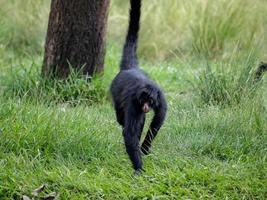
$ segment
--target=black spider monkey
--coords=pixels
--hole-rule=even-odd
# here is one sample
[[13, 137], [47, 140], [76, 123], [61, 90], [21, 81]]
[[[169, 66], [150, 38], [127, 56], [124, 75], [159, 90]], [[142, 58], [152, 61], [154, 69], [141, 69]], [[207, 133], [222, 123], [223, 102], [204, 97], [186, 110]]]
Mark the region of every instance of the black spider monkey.
[[[152, 141], [156, 136], [164, 121], [167, 110], [167, 104], [164, 95], [158, 86], [148, 78], [138, 65], [138, 61], [136, 53], [138, 37], [139, 25], [141, 10], [141, 0], [130, 0], [130, 16], [128, 32], [124, 46], [122, 58], [120, 65], [120, 71], [113, 80], [110, 88], [118, 122], [123, 127], [123, 134], [126, 150], [136, 172], [140, 172], [143, 170], [143, 166], [141, 156], [141, 151], [146, 155], [149, 153]], [[147, 134], [140, 148], [139, 144], [145, 121], [145, 113], [149, 113], [150, 109], [154, 109], [154, 115]]]

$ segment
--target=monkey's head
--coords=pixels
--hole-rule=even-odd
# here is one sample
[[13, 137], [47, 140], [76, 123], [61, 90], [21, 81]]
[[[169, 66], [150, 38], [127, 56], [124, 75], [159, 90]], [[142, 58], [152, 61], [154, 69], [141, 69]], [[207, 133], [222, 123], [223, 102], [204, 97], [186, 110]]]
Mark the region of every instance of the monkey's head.
[[147, 85], [146, 87], [142, 88], [139, 92], [137, 96], [139, 104], [141, 108], [144, 113], [148, 113], [150, 110], [156, 108], [158, 104], [158, 98], [159, 92], [157, 88], [155, 86]]

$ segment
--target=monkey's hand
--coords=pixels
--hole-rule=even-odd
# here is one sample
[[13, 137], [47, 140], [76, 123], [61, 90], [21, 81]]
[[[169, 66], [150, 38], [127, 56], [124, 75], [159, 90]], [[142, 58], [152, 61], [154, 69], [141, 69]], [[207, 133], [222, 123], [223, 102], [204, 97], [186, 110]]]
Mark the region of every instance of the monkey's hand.
[[142, 144], [141, 149], [142, 154], [145, 155], [149, 155], [150, 153], [150, 147], [146, 146], [148, 145]]

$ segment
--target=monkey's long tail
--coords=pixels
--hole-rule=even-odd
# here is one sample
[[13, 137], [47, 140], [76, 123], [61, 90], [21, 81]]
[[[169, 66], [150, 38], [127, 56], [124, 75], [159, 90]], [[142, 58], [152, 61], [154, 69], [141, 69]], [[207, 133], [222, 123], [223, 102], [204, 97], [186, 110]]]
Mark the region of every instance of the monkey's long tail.
[[130, 16], [128, 31], [126, 39], [124, 46], [122, 58], [120, 66], [120, 70], [126, 70], [132, 68], [138, 67], [138, 61], [136, 53], [138, 38], [139, 27], [141, 11], [141, 0], [130, 0], [130, 11], [129, 18]]

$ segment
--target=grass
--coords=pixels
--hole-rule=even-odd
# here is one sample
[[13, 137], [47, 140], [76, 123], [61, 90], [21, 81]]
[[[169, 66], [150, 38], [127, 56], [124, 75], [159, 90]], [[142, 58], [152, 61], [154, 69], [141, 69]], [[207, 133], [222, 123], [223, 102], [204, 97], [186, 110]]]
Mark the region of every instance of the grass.
[[1, 27], [0, 34], [0, 43], [9, 49], [22, 53], [27, 53], [31, 54], [35, 52], [41, 53], [42, 49], [40, 47], [44, 45], [43, 41], [44, 41], [45, 34], [49, 8], [49, 2], [40, 0], [36, 1], [33, 0], [21, 1], [12, 0], [8, 2], [0, 1], [1, 8], [0, 9], [0, 17], [1, 15], [0, 23]]
[[[259, 56], [266, 59], [266, 36], [265, 32], [266, 28], [266, 19], [263, 14], [267, 6], [265, 1], [258, 0], [254, 1], [246, 0], [223, 0], [219, 1], [207, 0], [194, 0], [190, 1], [182, 0], [158, 0], [155, 2], [143, 1], [142, 23], [140, 37], [139, 54], [148, 60], [156, 61], [174, 57], [175, 55], [184, 56], [200, 54], [200, 56], [204, 56], [210, 59], [227, 58], [231, 57], [232, 49], [238, 47], [239, 51], [245, 51], [252, 46], [257, 48]], [[128, 1], [118, 0], [111, 2], [111, 7], [109, 21], [109, 38], [112, 40], [123, 42], [126, 25], [128, 20], [127, 11]]]
[[47, 78], [45, 79], [41, 77], [40, 72], [40, 68], [33, 62], [29, 69], [23, 67], [19, 69], [10, 69], [7, 73], [10, 75], [2, 79], [4, 89], [2, 94], [7, 97], [16, 98], [16, 97], [21, 98], [26, 97], [34, 101], [42, 101], [60, 103], [68, 103], [74, 105], [78, 104], [82, 102], [88, 105], [95, 103], [99, 103], [104, 101], [106, 97], [106, 92], [103, 86], [101, 77], [95, 77], [93, 78], [79, 75], [79, 72], [72, 71], [70, 76], [63, 80], [58, 80]]
[[234, 48], [238, 44], [239, 50], [246, 49], [251, 46], [260, 41], [258, 38], [260, 33], [261, 22], [261, 17], [259, 13], [257, 13], [258, 5], [246, 0], [245, 1], [239, 0], [223, 1], [217, 2], [208, 0], [203, 2], [198, 2], [198, 7], [195, 22], [191, 27], [192, 31], [192, 37], [193, 51], [198, 53], [203, 54], [207, 57], [213, 58], [220, 55], [225, 57], [232, 51], [224, 51], [225, 49]]
[[[138, 177], [133, 177], [131, 166], [122, 142], [121, 129], [115, 121], [115, 115], [108, 94], [109, 83], [117, 72], [121, 49], [121, 44], [113, 41], [122, 40], [125, 32], [118, 24], [126, 24], [126, 3], [122, 1], [112, 1], [109, 25], [109, 44], [107, 50], [105, 75], [89, 81], [74, 74], [64, 81], [43, 80], [39, 75], [43, 57], [42, 52], [43, 36], [48, 5], [40, 1], [36, 4], [30, 0], [23, 4], [19, 1], [1, 2], [0, 35], [0, 193], [0, 199], [20, 199], [24, 195], [32, 197], [32, 191], [41, 185], [46, 183], [46, 189], [35, 199], [39, 199], [49, 193], [56, 192], [61, 199], [266, 199], [267, 172], [267, 125], [266, 76], [256, 86], [253, 82], [253, 74], [259, 61], [267, 57], [259, 41], [267, 39], [259, 36], [266, 31], [265, 23], [260, 24], [264, 19], [260, 11], [267, 7], [265, 2], [257, 0], [252, 4], [248, 1], [230, 1], [229, 5], [224, 1], [195, 1], [191, 3], [184, 1], [167, 1], [159, 0], [155, 3], [144, 2], [144, 10], [155, 12], [143, 12], [142, 25], [140, 52], [142, 67], [165, 91], [169, 107], [167, 119], [153, 145], [152, 154], [144, 158], [145, 173]], [[230, 5], [230, 9], [220, 13], [220, 8]], [[32, 25], [30, 29], [25, 26], [26, 22], [31, 19]], [[19, 11], [20, 15], [11, 15], [11, 9]], [[255, 19], [254, 28], [248, 25]], [[42, 12], [36, 12], [37, 7], [43, 8]], [[235, 20], [228, 19], [231, 12]], [[235, 26], [242, 23], [238, 32]], [[215, 17], [213, 22], [204, 21]], [[195, 19], [199, 15], [198, 27]], [[199, 38], [193, 33], [199, 31]], [[220, 34], [224, 29], [227, 34]], [[253, 39], [246, 41], [253, 34]], [[148, 122], [152, 115], [148, 114]], [[178, 32], [180, 37], [174, 37]]]
[[[266, 195], [266, 132], [267, 128], [266, 101], [262, 96], [265, 87], [261, 87], [257, 90], [259, 94], [251, 97], [242, 94], [242, 101], [231, 105], [222, 106], [214, 104], [206, 104], [188, 79], [194, 82], [199, 80], [186, 74], [197, 74], [199, 69], [194, 67], [186, 68], [178, 61], [164, 63], [160, 66], [151, 67], [150, 63], [144, 63], [144, 67], [149, 74], [162, 85], [167, 95], [169, 107], [168, 117], [165, 124], [155, 142], [152, 154], [144, 159], [146, 172], [141, 177], [132, 177], [132, 170], [123, 146], [120, 127], [117, 125], [111, 103], [105, 99], [90, 106], [82, 100], [75, 104], [70, 101], [56, 101], [60, 93], [50, 93], [49, 89], [35, 87], [34, 82], [40, 79], [35, 75], [31, 75], [31, 68], [11, 72], [5, 69], [6, 75], [1, 78], [2, 86], [6, 85], [2, 91], [5, 95], [0, 98], [0, 156], [1, 160], [0, 177], [0, 199], [20, 199], [22, 195], [31, 196], [32, 190], [45, 183], [47, 187], [41, 196], [51, 192], [58, 192], [61, 199], [201, 199], [264, 199]], [[119, 52], [114, 46], [110, 46], [106, 61], [108, 67], [102, 81], [103, 90], [107, 91], [110, 82], [117, 70], [117, 59]], [[76, 82], [70, 82], [67, 92], [72, 97], [73, 88], [79, 88]], [[40, 69], [41, 59], [36, 58], [34, 69]], [[54, 85], [45, 84], [48, 88], [55, 89]], [[24, 58], [25, 63], [33, 62], [28, 58]], [[87, 82], [82, 82], [81, 88], [87, 86]], [[177, 70], [182, 76], [172, 74]], [[17, 81], [12, 77], [17, 74]], [[35, 79], [29, 84], [30, 79]]]
[[[232, 49], [237, 47], [241, 51], [245, 51], [251, 47], [256, 47], [258, 55], [263, 59], [267, 59], [266, 50], [266, 22], [265, 11], [267, 8], [267, 2], [260, 0], [251, 1], [249, 0], [223, 0], [219, 1], [207, 0], [194, 0], [190, 1], [182, 0], [158, 0], [153, 2], [147, 1], [143, 1], [142, 23], [140, 36], [139, 51], [140, 56], [151, 61], [165, 60], [167, 58], [173, 58], [175, 55], [184, 56], [200, 54], [203, 56], [214, 59], [231, 57]], [[43, 50], [45, 34], [49, 10], [49, 1], [33, 0], [16, 0], [4, 1], [2, 0], [0, 10], [0, 23], [1, 27], [0, 34], [0, 43], [10, 49], [24, 53], [30, 54]], [[108, 41], [114, 41], [121, 46], [124, 40], [128, 19], [128, 1], [122, 0], [113, 0], [111, 2], [108, 26]]]
[[195, 84], [195, 88], [199, 91], [199, 94], [204, 103], [211, 104], [219, 104], [219, 105], [240, 103], [244, 97], [251, 97], [255, 96], [258, 88], [261, 84], [255, 81], [255, 75], [257, 63], [254, 56], [253, 57], [253, 52], [246, 58], [244, 58], [242, 62], [233, 60], [226, 65], [225, 63], [217, 62], [212, 65], [209, 63], [206, 64], [205, 69], [199, 77]]

